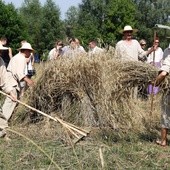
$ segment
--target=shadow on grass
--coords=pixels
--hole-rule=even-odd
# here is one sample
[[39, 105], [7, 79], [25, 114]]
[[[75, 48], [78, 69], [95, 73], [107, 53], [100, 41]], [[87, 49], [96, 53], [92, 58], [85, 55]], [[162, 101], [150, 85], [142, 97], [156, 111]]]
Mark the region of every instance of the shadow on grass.
[[155, 132], [149, 131], [146, 133], [147, 132], [143, 133], [140, 133], [138, 136], [139, 140], [145, 141], [148, 142], [153, 142], [158, 138], [158, 134], [155, 130]]
[[140, 140], [148, 142], [152, 142], [156, 140], [158, 138], [160, 130], [160, 125], [159, 123], [155, 123], [151, 121], [153, 120], [143, 120], [143, 122], [145, 126], [145, 131], [138, 134], [139, 141]]
[[155, 128], [149, 129], [144, 129], [146, 130], [142, 132], [132, 131], [133, 130], [126, 131], [109, 129], [100, 129], [99, 131], [92, 135], [93, 140], [100, 141], [108, 145], [110, 145], [123, 142], [127, 142], [131, 143], [140, 141], [151, 142], [155, 141], [158, 137], [160, 128], [159, 130], [156, 126]]

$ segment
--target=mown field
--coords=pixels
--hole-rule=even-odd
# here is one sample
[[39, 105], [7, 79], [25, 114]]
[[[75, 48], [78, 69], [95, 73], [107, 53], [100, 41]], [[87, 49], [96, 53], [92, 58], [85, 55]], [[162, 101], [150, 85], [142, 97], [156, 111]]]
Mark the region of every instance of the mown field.
[[[75, 144], [75, 137], [58, 123], [43, 117], [27, 108], [20, 105], [16, 108], [15, 112], [10, 121], [10, 128], [7, 133], [10, 139], [0, 139], [0, 169], [5, 170], [34, 170], [54, 170], [58, 169], [75, 170], [96, 170], [139, 169], [143, 170], [148, 169], [155, 170], [170, 169], [170, 147], [161, 147], [155, 144], [155, 140], [160, 137], [160, 103], [162, 91], [153, 98], [153, 107], [151, 107], [152, 100], [151, 96], [134, 99], [131, 95], [133, 88], [137, 85], [145, 84], [156, 75], [155, 69], [142, 63], [122, 63], [114, 61], [109, 58], [99, 58], [95, 59], [60, 60], [53, 63], [43, 63], [36, 66], [37, 74], [34, 78], [36, 86], [27, 91], [22, 101], [50, 115], [59, 117], [80, 127], [84, 127], [91, 132]], [[169, 77], [165, 82], [162, 88], [167, 89]]]
[[29, 141], [22, 137], [12, 133], [9, 134], [11, 141], [7, 141], [4, 139], [0, 139], [0, 169], [8, 170], [12, 170], [16, 169], [20, 170], [25, 169], [25, 170], [36, 169], [66, 169], [70, 170], [81, 169], [85, 169], [89, 170], [96, 169], [108, 169], [112, 170], [117, 169], [156, 169], [170, 169], [170, 158], [169, 160], [170, 152], [170, 147], [161, 147], [155, 144], [155, 140], [158, 135], [156, 131], [154, 133], [148, 132], [148, 134], [136, 134], [129, 132], [128, 135], [122, 134], [115, 131], [104, 133], [106, 132], [94, 132], [92, 129], [92, 134], [80, 141], [76, 145], [72, 145], [71, 142], [67, 143], [65, 141], [69, 141], [69, 137], [65, 136], [58, 136], [58, 129], [56, 125], [52, 127], [45, 129], [42, 123], [38, 124], [13, 127], [12, 128], [28, 137], [38, 145], [47, 154], [51, 157], [51, 158], [57, 165], [53, 164], [51, 160], [36, 146]]

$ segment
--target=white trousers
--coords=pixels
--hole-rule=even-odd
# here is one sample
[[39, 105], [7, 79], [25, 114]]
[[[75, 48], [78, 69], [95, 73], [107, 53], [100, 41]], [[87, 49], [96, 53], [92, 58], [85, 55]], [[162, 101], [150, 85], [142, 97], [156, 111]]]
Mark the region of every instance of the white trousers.
[[[8, 121], [12, 115], [13, 112], [17, 104], [18, 103], [13, 101], [8, 97], [7, 96], [2, 107], [2, 113], [1, 113], [4, 118], [0, 117], [0, 129], [4, 129], [4, 128], [8, 127]], [[18, 93], [16, 89], [14, 87], [12, 91], [15, 96], [18, 96]]]

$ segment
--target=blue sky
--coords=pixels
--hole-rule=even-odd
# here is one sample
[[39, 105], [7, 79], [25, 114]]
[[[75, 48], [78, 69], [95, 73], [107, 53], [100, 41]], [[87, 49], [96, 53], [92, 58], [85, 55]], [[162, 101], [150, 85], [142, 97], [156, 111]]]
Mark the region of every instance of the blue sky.
[[[80, 4], [82, 0], [53, 0], [56, 4], [57, 5], [58, 5], [61, 11], [61, 17], [64, 18], [65, 18], [65, 13], [68, 9], [70, 6], [78, 6], [79, 2]], [[24, 1], [25, 0], [2, 0], [7, 4], [12, 2], [15, 6], [17, 8], [21, 6]], [[38, 0], [40, 1], [42, 5], [47, 1], [45, 0]]]

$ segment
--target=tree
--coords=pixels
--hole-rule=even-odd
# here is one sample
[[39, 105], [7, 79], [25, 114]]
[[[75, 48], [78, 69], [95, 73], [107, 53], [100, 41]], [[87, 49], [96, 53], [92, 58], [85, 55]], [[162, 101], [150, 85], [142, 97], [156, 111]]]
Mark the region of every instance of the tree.
[[41, 49], [49, 49], [53, 48], [54, 44], [54, 42], [58, 39], [63, 39], [64, 35], [64, 27], [62, 21], [60, 19], [60, 11], [59, 7], [55, 5], [55, 3], [51, 0], [47, 0], [43, 8], [43, 17], [41, 25], [41, 30], [40, 32], [42, 36], [41, 37]]
[[67, 10], [66, 14], [66, 18], [64, 22], [65, 26], [66, 32], [67, 37], [75, 37], [78, 25], [78, 18], [79, 12], [79, 8], [75, 7], [76, 6], [72, 6]]
[[136, 9], [134, 3], [130, 0], [118, 0], [120, 1], [112, 0], [108, 0], [104, 2], [105, 6], [104, 10], [103, 8], [104, 14], [104, 19], [103, 17], [104, 22], [103, 26], [105, 30], [105, 39], [108, 39], [109, 42], [113, 41], [111, 40], [117, 41], [117, 40], [122, 38], [120, 34], [120, 30], [126, 25], [130, 25], [133, 27], [135, 27], [137, 23], [137, 22], [135, 19]]
[[80, 3], [79, 8], [79, 13], [77, 19], [77, 25], [75, 31], [74, 29], [74, 34], [78, 37], [79, 37], [83, 39], [87, 42], [91, 39], [96, 38], [108, 44], [117, 42], [115, 41], [120, 38], [120, 34], [119, 32], [125, 25], [129, 24], [133, 26], [136, 24], [135, 18], [136, 10], [134, 3], [130, 0], [118, 0], [120, 1], [114, 0], [83, 0], [81, 5]]
[[7, 37], [8, 41], [13, 49], [13, 53], [17, 52], [14, 50], [19, 47], [18, 41], [19, 42], [21, 38], [22, 37], [28, 37], [28, 35], [25, 29], [24, 21], [22, 19], [18, 14], [17, 11], [13, 5], [14, 4], [10, 4], [6, 5], [1, 1], [0, 2], [0, 35], [3, 36]]
[[32, 42], [32, 44], [36, 51], [37, 50], [41, 48], [40, 45], [41, 35], [40, 33], [43, 16], [42, 18], [42, 8], [40, 3], [39, 0], [25, 0], [21, 8], [20, 9], [20, 14], [21, 16], [24, 20], [26, 25], [27, 25], [25, 29], [28, 31], [29, 37], [29, 38], [25, 40], [28, 40], [31, 44]]
[[79, 5], [79, 10], [78, 23], [78, 27], [76, 31], [77, 31], [77, 37], [84, 40], [85, 44], [86, 44], [92, 39], [102, 39], [100, 28], [101, 27], [100, 22], [100, 17], [99, 13], [102, 11], [98, 11], [97, 8], [98, 8], [100, 3], [98, 4], [96, 0], [84, 0], [81, 2], [83, 3]]
[[[166, 25], [170, 24], [169, 15], [170, 17], [170, 10], [169, 5], [170, 7], [170, 1], [168, 0], [147, 0], [134, 0], [134, 2], [138, 11], [138, 12], [136, 16], [136, 20], [138, 20], [138, 28], [140, 28], [139, 33], [139, 37], [147, 39], [147, 40], [150, 46], [151, 44], [152, 46], [154, 37], [153, 38], [154, 32], [154, 28], [155, 24], [161, 24]], [[164, 49], [167, 45], [167, 42], [165, 42], [165, 30], [157, 30], [159, 36], [161, 40], [164, 40], [164, 42], [160, 41], [161, 43], [161, 45]]]

